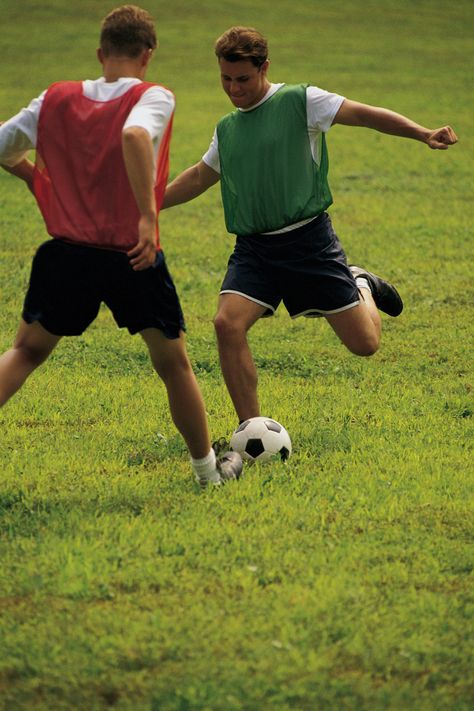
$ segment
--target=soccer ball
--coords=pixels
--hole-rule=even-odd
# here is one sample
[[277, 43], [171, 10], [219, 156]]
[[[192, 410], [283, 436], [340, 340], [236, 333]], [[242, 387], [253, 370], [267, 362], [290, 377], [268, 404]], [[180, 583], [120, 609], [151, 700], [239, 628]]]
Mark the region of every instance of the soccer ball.
[[239, 453], [243, 459], [252, 462], [264, 462], [274, 458], [288, 459], [292, 451], [291, 441], [288, 433], [284, 427], [275, 420], [265, 417], [254, 417], [242, 422], [232, 435], [230, 442], [230, 449]]

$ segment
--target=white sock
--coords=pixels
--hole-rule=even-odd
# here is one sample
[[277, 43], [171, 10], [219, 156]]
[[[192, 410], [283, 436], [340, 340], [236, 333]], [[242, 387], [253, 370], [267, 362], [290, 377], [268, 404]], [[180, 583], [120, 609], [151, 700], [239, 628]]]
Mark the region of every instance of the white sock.
[[369, 283], [367, 279], [363, 277], [357, 277], [356, 280], [356, 285], [358, 289], [368, 289], [371, 293], [371, 289]]
[[191, 457], [191, 461], [193, 469], [195, 473], [198, 478], [205, 477], [210, 477], [216, 470], [216, 456], [214, 451], [211, 447], [209, 454], [202, 458], [195, 459]]

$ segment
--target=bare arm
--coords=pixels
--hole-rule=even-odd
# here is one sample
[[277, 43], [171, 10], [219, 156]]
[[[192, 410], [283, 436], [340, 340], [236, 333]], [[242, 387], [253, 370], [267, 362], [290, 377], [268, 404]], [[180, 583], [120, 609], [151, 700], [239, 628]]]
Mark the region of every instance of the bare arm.
[[198, 196], [220, 180], [220, 175], [201, 160], [201, 161], [187, 169], [178, 176], [167, 186], [162, 206], [162, 208], [166, 208], [189, 201]]
[[154, 192], [154, 162], [153, 145], [150, 135], [146, 129], [136, 126], [132, 126], [122, 131], [122, 148], [125, 165], [132, 190], [135, 197], [140, 214], [138, 229], [139, 233], [139, 238], [136, 246], [128, 252], [131, 264], [136, 271], [143, 270], [153, 265], [156, 257], [156, 237], [157, 213]]
[[28, 188], [32, 191], [33, 174], [34, 170], [34, 164], [30, 160], [25, 158], [14, 166], [1, 165], [4, 169], [11, 174], [26, 182]]
[[445, 126], [434, 130], [423, 127], [410, 119], [393, 111], [345, 99], [333, 120], [333, 124], [339, 124], [371, 128], [384, 133], [415, 139], [425, 143], [432, 149], [446, 149], [458, 140], [456, 134], [450, 126]]

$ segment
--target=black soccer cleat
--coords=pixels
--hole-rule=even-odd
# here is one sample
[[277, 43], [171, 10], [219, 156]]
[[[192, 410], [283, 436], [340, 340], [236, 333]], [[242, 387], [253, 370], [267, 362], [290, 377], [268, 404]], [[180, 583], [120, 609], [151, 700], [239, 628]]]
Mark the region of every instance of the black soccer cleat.
[[368, 271], [354, 265], [350, 265], [349, 268], [354, 278], [361, 277], [366, 279], [369, 283], [374, 301], [378, 309], [393, 317], [399, 316], [403, 309], [403, 302], [397, 290], [393, 285], [374, 274]]
[[218, 458], [216, 462], [216, 467], [220, 474], [221, 482], [225, 482], [231, 480], [239, 479], [241, 475], [243, 467], [243, 461], [241, 456], [238, 452], [232, 451], [227, 451]]

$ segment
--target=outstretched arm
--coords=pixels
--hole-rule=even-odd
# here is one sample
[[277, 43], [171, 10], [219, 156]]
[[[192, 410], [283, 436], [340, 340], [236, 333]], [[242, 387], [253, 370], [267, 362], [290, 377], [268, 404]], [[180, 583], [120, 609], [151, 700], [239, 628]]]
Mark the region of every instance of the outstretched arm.
[[162, 209], [186, 202], [200, 195], [210, 187], [219, 181], [220, 175], [201, 160], [201, 161], [187, 169], [178, 176], [167, 186], [162, 206]]
[[445, 126], [434, 130], [423, 127], [410, 119], [393, 111], [345, 99], [334, 118], [333, 123], [354, 126], [360, 126], [374, 129], [384, 133], [410, 138], [426, 143], [430, 148], [444, 150], [458, 141], [457, 137], [451, 126]]

